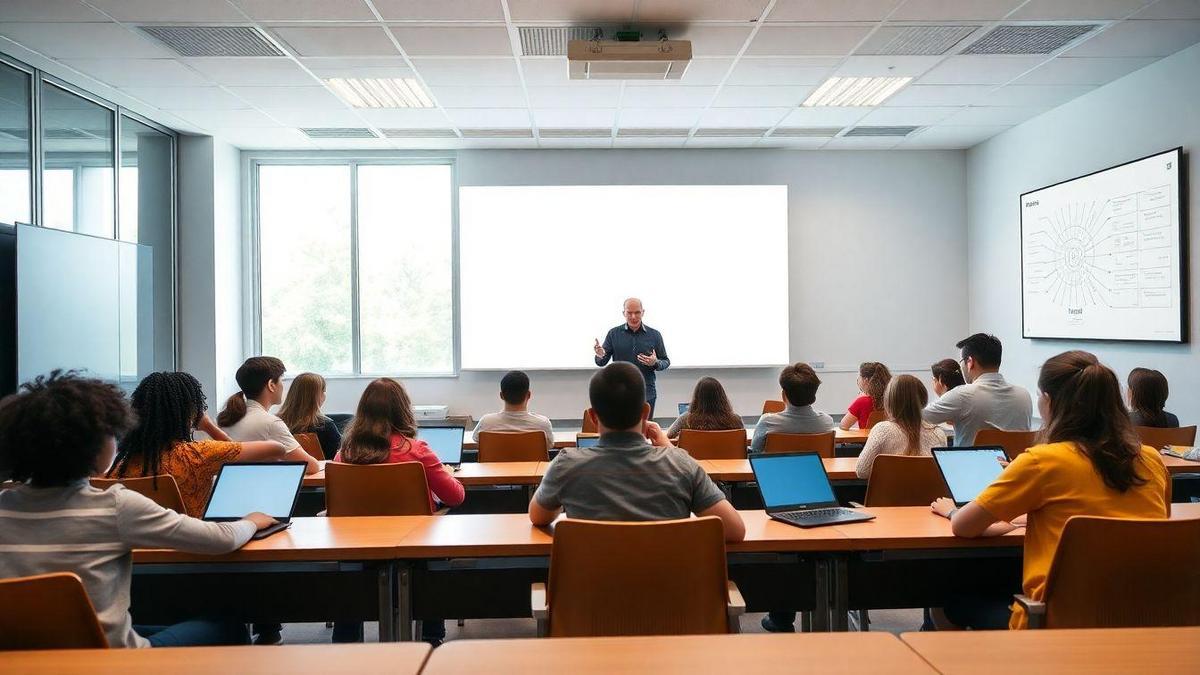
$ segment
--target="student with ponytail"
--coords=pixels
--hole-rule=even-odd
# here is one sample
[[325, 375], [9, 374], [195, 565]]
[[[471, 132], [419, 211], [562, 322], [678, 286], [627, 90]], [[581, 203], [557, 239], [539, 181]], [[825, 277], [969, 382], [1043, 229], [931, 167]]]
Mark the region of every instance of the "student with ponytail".
[[[935, 512], [949, 518], [955, 535], [965, 537], [1000, 535], [1013, 529], [1021, 514], [1029, 514], [1024, 553], [1023, 593], [1036, 600], [1043, 599], [1047, 574], [1068, 519], [1078, 515], [1123, 518], [1165, 518], [1169, 516], [1169, 475], [1156, 449], [1141, 444], [1125, 411], [1117, 376], [1088, 352], [1068, 351], [1048, 359], [1042, 367], [1039, 382], [1039, 411], [1045, 423], [1038, 444], [1017, 457], [993, 484], [960, 510], [949, 499], [939, 499], [930, 506]], [[976, 628], [1003, 628], [1006, 617], [1009, 628], [1025, 628], [1027, 621], [1023, 611], [1015, 604], [1009, 618], [1005, 599], [978, 601], [971, 607], [945, 607], [945, 618], [955, 625]]]
[[892, 377], [890, 372], [884, 364], [877, 362], [863, 362], [859, 369], [858, 385], [861, 395], [853, 401], [840, 421], [840, 427], [844, 430], [849, 430], [857, 423], [860, 429], [866, 428], [867, 421], [872, 412], [883, 409], [883, 400], [884, 392]]
[[258, 356], [247, 359], [237, 371], [235, 377], [240, 390], [229, 398], [217, 418], [217, 423], [223, 432], [233, 440], [242, 442], [269, 440], [282, 444], [287, 450], [286, 459], [290, 461], [303, 461], [307, 463], [306, 474], [317, 473], [321, 469], [316, 460], [304, 451], [292, 435], [286, 423], [268, 410], [283, 401], [282, 377], [286, 370], [282, 361], [276, 357]]

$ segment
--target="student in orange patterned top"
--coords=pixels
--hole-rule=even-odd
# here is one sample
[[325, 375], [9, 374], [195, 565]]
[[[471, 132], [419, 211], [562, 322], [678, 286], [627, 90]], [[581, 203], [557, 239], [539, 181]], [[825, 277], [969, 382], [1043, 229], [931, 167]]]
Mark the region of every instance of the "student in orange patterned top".
[[[285, 447], [277, 441], [232, 442], [206, 414], [207, 404], [200, 384], [192, 375], [182, 372], [155, 372], [143, 379], [131, 396], [132, 407], [137, 416], [137, 424], [121, 441], [116, 459], [107, 476], [114, 478], [171, 475], [178, 484], [188, 516], [201, 517], [211, 490], [213, 480], [221, 465], [228, 462], [277, 460], [285, 457]], [[215, 440], [195, 440], [193, 436], [195, 430], [203, 431]]]

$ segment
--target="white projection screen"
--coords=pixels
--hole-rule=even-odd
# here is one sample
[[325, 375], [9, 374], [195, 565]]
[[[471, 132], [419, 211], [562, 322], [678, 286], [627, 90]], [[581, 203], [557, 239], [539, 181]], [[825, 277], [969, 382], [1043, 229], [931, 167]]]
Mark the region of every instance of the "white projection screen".
[[1052, 338], [1185, 342], [1186, 313], [1184, 284], [1186, 265], [1181, 178], [1182, 150], [1177, 148], [1021, 195], [1023, 337]]
[[787, 185], [502, 186], [462, 187], [460, 193], [461, 367], [469, 370], [594, 368], [593, 343], [622, 322], [622, 300], [633, 295], [644, 300], [645, 324], [661, 331], [672, 367], [729, 367], [774, 366], [789, 362]]

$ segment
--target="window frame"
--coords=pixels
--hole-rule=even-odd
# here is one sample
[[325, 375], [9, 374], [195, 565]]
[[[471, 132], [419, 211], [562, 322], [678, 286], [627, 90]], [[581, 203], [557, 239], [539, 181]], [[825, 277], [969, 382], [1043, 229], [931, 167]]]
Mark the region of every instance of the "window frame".
[[[243, 173], [244, 177], [243, 212], [247, 224], [242, 244], [249, 255], [243, 256], [244, 267], [243, 284], [250, 292], [244, 294], [243, 325], [247, 327], [244, 338], [249, 353], [262, 353], [261, 214], [259, 173], [262, 166], [348, 166], [350, 182], [351, 308], [351, 348], [352, 360], [350, 373], [320, 373], [327, 379], [357, 379], [383, 377], [422, 378], [457, 378], [461, 372], [460, 329], [458, 170], [456, 157], [442, 153], [412, 154], [345, 152], [298, 153], [282, 151], [261, 153], [243, 152]], [[407, 166], [435, 165], [449, 167], [451, 208], [450, 235], [451, 257], [451, 370], [442, 372], [415, 372], [400, 370], [381, 372], [367, 372], [362, 369], [362, 340], [358, 232], [358, 166]]]

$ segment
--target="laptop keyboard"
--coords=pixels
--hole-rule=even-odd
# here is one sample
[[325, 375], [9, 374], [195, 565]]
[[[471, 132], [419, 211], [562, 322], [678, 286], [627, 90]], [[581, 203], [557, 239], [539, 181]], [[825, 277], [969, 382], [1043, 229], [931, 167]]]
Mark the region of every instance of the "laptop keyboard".
[[850, 509], [838, 507], [820, 509], [799, 511], [782, 512], [776, 515], [785, 519], [799, 522], [820, 521], [835, 520], [841, 518], [856, 516], [861, 515], [857, 511]]

